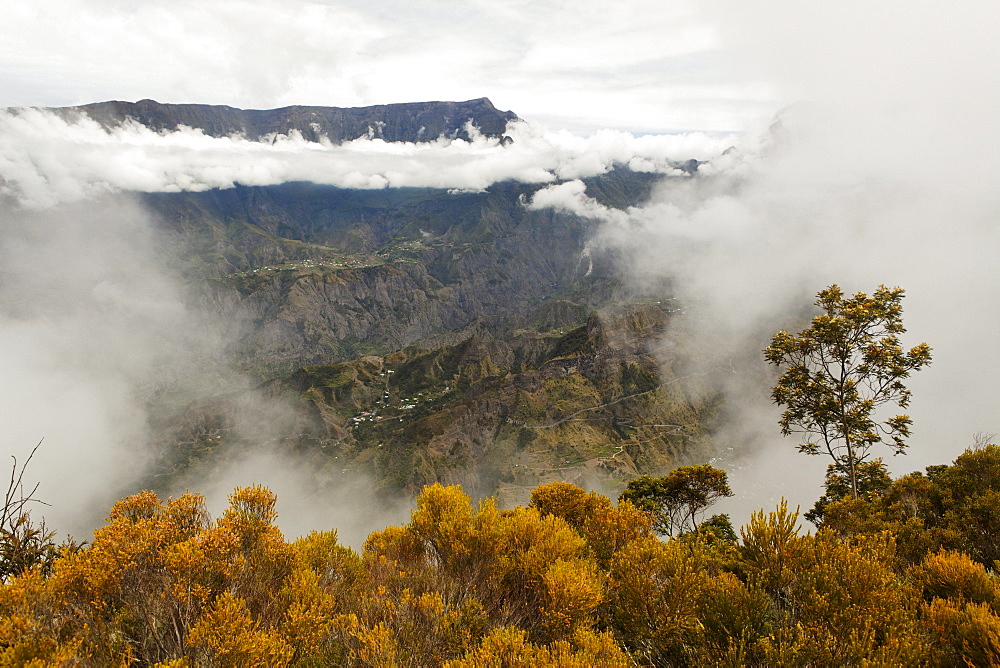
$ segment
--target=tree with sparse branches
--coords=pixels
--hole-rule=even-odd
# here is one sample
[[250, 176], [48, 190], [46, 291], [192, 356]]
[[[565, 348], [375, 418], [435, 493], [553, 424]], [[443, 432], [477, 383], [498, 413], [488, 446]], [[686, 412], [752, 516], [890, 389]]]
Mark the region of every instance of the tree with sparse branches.
[[874, 413], [880, 408], [892, 404], [904, 409], [910, 401], [910, 393], [902, 381], [931, 362], [931, 348], [925, 342], [905, 351], [899, 343], [899, 335], [905, 332], [902, 322], [903, 289], [881, 286], [870, 296], [863, 292], [847, 298], [836, 284], [818, 292], [816, 304], [824, 313], [812, 319], [812, 325], [796, 335], [785, 331], [777, 332], [764, 352], [767, 362], [785, 369], [772, 392], [774, 402], [785, 407], [779, 422], [783, 435], [802, 434], [804, 438], [798, 449], [808, 454], [828, 454], [833, 460], [835, 467], [849, 479], [852, 498], [858, 498], [857, 465], [865, 461], [874, 445], [884, 442], [896, 455], [905, 452], [912, 422], [907, 414], [899, 414], [878, 422]]
[[19, 464], [15, 456], [13, 462], [7, 489], [0, 509], [0, 582], [6, 582], [12, 577], [39, 563], [47, 571], [58, 554], [58, 548], [53, 539], [55, 534], [46, 528], [44, 520], [40, 523], [35, 523], [30, 516], [28, 505], [32, 503], [45, 503], [34, 497], [39, 485], [36, 483], [29, 492], [25, 492], [24, 477], [26, 468], [41, 445], [41, 440], [32, 450], [24, 462]]

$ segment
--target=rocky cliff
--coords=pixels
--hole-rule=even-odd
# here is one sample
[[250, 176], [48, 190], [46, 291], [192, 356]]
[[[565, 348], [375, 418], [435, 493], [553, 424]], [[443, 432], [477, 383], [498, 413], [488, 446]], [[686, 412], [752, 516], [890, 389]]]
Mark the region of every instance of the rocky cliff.
[[[291, 372], [299, 366], [343, 361], [367, 354], [382, 354], [463, 328], [479, 318], [513, 324], [544, 302], [564, 298], [598, 307], [615, 293], [613, 258], [586, 248], [593, 222], [552, 211], [528, 211], [522, 203], [534, 186], [504, 182], [477, 194], [424, 189], [357, 191], [305, 184], [194, 193], [146, 195], [144, 199], [177, 252], [176, 264], [183, 275], [203, 279], [192, 284], [201, 303], [233, 320], [244, 334], [238, 347], [238, 365], [261, 379]], [[640, 174], [632, 183], [620, 174], [594, 180], [594, 188], [610, 201], [634, 202], [653, 181]]]
[[166, 104], [147, 99], [136, 102], [110, 101], [52, 110], [67, 118], [84, 113], [106, 127], [117, 126], [130, 119], [156, 131], [171, 131], [183, 126], [200, 129], [212, 137], [240, 135], [259, 142], [276, 134], [300, 133], [306, 140], [316, 142], [324, 140], [337, 144], [362, 137], [377, 138], [392, 142], [413, 142], [430, 141], [441, 137], [469, 139], [467, 124], [474, 126], [485, 136], [502, 137], [508, 122], [518, 118], [513, 112], [497, 110], [487, 97], [461, 102], [428, 102], [395, 104], [350, 108], [310, 106], [295, 106], [266, 110], [245, 110], [227, 106], [192, 104]]

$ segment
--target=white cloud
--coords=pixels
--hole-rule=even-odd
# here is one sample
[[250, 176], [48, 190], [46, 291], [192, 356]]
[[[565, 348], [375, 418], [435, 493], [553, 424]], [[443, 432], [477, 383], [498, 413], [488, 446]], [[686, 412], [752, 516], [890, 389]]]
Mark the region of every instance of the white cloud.
[[[349, 187], [428, 186], [477, 190], [503, 178], [550, 185], [536, 193], [531, 206], [551, 206], [608, 221], [603, 242], [628, 251], [630, 279], [656, 282], [668, 275], [695, 315], [683, 325], [731, 372], [722, 384], [743, 410], [731, 433], [735, 443], [755, 445], [763, 453], [734, 476], [743, 507], [754, 509], [785, 493], [806, 504], [816, 498], [823, 462], [805, 459], [778, 435], [758, 354], [771, 331], [792, 324], [787, 315], [835, 280], [850, 291], [897, 283], [907, 288], [906, 319], [914, 339], [935, 347], [935, 364], [913, 380], [913, 450], [897, 471], [943, 462], [957, 454], [975, 431], [997, 431], [994, 392], [1000, 367], [993, 340], [999, 324], [1000, 277], [995, 270], [1000, 202], [994, 179], [1000, 171], [1000, 43], [994, 35], [1000, 12], [997, 3], [959, 0], [945, 10], [927, 1], [818, 5], [791, 1], [585, 2], [299, 2], [54, 0], [46, 3], [6, 3], [1, 6], [0, 83], [7, 104], [68, 104], [115, 98], [214, 103], [263, 108], [291, 104], [353, 105], [487, 96], [525, 117], [590, 131], [586, 138], [525, 123], [511, 128], [512, 147], [486, 140], [399, 144], [363, 140], [332, 148], [285, 136], [271, 146], [187, 130], [161, 135], [133, 126], [110, 133], [85, 122], [71, 125], [40, 112], [0, 115], [0, 176], [3, 188], [33, 207], [56, 207], [114, 190], [172, 191], [310, 180]], [[121, 256], [151, 267], [152, 254], [131, 255], [136, 232], [84, 215], [79, 219], [105, 235], [73, 257], [70, 219], [61, 218], [54, 247], [10, 235], [41, 227], [6, 225], [1, 349], [20, 353], [0, 356], [7, 410], [32, 419], [10, 433], [27, 448], [43, 435], [84, 449], [58, 452], [67, 491], [87, 480], [72, 474], [116, 460], [128, 440], [144, 438], [143, 416], [125, 397], [134, 383], [173, 351], [157, 338], [185, 321], [170, 290], [141, 274], [132, 292]], [[701, 171], [711, 178], [671, 179], [650, 205], [621, 214], [588, 199], [579, 180], [617, 165], [670, 174], [672, 160], [712, 159]], [[790, 135], [766, 152], [741, 141], [744, 154], [718, 157], [736, 138], [701, 134], [639, 136], [596, 128], [740, 130], [781, 104], [803, 100], [784, 120]], [[76, 301], [54, 301], [42, 318], [14, 316], [13, 307], [48, 303], [25, 289], [43, 278], [53, 295], [69, 289]], [[157, 330], [149, 305], [169, 323]], [[109, 263], [123, 273], [111, 279], [102, 273]]]
[[[12, 450], [22, 456], [41, 438], [46, 439], [28, 475], [43, 482], [38, 494], [53, 505], [43, 512], [53, 526], [83, 537], [119, 495], [133, 490], [152, 457], [146, 400], [163, 382], [181, 382], [197, 396], [206, 386], [232, 388], [242, 383], [219, 363], [225, 325], [184, 307], [179, 286], [170, 278], [142, 210], [107, 194], [119, 191], [179, 191], [308, 180], [356, 188], [415, 186], [481, 189], [503, 178], [542, 183], [602, 173], [617, 164], [641, 163], [645, 170], [671, 172], [671, 160], [717, 155], [733, 138], [699, 135], [643, 136], [607, 131], [585, 138], [521, 122], [509, 128], [515, 144], [506, 147], [480, 136], [470, 142], [442, 140], [419, 145], [362, 139], [339, 146], [307, 142], [296, 136], [280, 136], [262, 144], [237, 137], [213, 138], [191, 129], [159, 134], [132, 123], [108, 132], [86, 117], [74, 123], [35, 108], [0, 114], [0, 189], [6, 196], [0, 240], [0, 373], [5, 425]], [[281, 523], [290, 531], [345, 523], [342, 500], [358, 496], [358, 480], [322, 492], [333, 501], [304, 516], [302, 495], [287, 491], [316, 483], [295, 466], [261, 466], [257, 455], [225, 467], [218, 478], [194, 481], [221, 500], [230, 485], [263, 482], [277, 486], [294, 512]], [[569, 206], [588, 206], [580, 181], [572, 180], [560, 191], [540, 193], [541, 200], [563, 192]], [[397, 515], [365, 516], [345, 534], [356, 543], [378, 522], [395, 520]], [[268, 429], [251, 429], [263, 443]], [[31, 212], [13, 206], [15, 198]]]
[[43, 3], [4, 3], [0, 9], [5, 38], [0, 46], [0, 104], [54, 106], [115, 99], [226, 104], [247, 108], [267, 108], [296, 104], [351, 106], [430, 100], [463, 100], [489, 96], [500, 106], [526, 117], [588, 132], [602, 126], [658, 132], [681, 129], [738, 131], [752, 118], [775, 107], [764, 90], [726, 76], [716, 65], [719, 42], [716, 28], [693, 11], [697, 3], [629, 0], [612, 4], [591, 0], [520, 3], [429, 3], [336, 1], [158, 0], [130, 3], [107, 0], [53, 0]]
[[162, 386], [192, 387], [218, 373], [217, 324], [193, 313], [184, 305], [181, 288], [170, 278], [162, 263], [163, 254], [140, 207], [123, 197], [113, 200], [92, 201], [38, 212], [0, 210], [0, 403], [6, 450], [23, 460], [34, 444], [45, 439], [26, 475], [26, 481], [39, 481], [38, 497], [51, 505], [41, 510], [55, 530], [74, 532], [80, 539], [104, 517], [110, 505], [142, 476], [152, 454], [145, 401]]
[[571, 213], [582, 217], [609, 222], [625, 223], [628, 219], [628, 213], [606, 207], [585, 194], [586, 186], [581, 180], [573, 180], [545, 187], [537, 191], [528, 203], [528, 208], [533, 210], [548, 209], [554, 209]]
[[159, 96], [167, 100], [271, 104], [290, 91], [290, 82], [310, 77], [320, 65], [316, 94], [332, 100], [358, 100], [344, 73], [358, 52], [383, 32], [360, 12], [314, 2], [302, 2], [291, 12], [287, 4], [269, 0], [251, 3], [231, 0], [128, 3], [98, 0], [61, 0], [50, 3], [6, 3], [0, 13], [6, 36], [0, 51], [0, 75], [16, 104], [77, 103], [124, 97], [135, 99]]
[[[158, 450], [156, 422], [192, 401], [198, 410], [219, 411], [221, 428], [240, 444], [227, 458], [210, 459], [204, 469], [191, 468], [167, 493], [180, 494], [187, 488], [205, 493], [213, 510], [222, 511], [225, 497], [236, 486], [266, 484], [279, 494], [279, 525], [291, 536], [337, 527], [343, 540], [359, 547], [368, 531], [406, 519], [406, 508], [388, 499], [376, 499], [370, 480], [357, 474], [343, 475], [333, 459], [325, 458], [326, 470], [301, 460], [298, 454], [282, 449], [283, 439], [294, 430], [295, 415], [281, 399], [254, 391], [251, 382], [230, 370], [224, 348], [240, 335], [232, 322], [186, 303], [184, 288], [167, 267], [168, 248], [156, 235], [145, 212], [126, 194], [33, 211], [0, 208], [0, 421], [4, 429], [4, 452], [23, 464], [34, 446], [42, 441], [24, 476], [27, 491], [38, 481], [37, 497], [48, 505], [31, 508], [34, 518], [44, 517], [52, 530], [86, 540], [117, 499], [150, 484], [149, 475], [188, 465], [174, 462], [183, 443], [170, 442], [166, 453]], [[189, 438], [216, 425], [212, 417], [189, 422], [174, 416], [172, 424]]]
[[351, 188], [418, 187], [481, 189], [503, 179], [542, 184], [559, 179], [575, 179], [604, 173], [616, 165], [628, 165], [650, 172], [672, 173], [672, 162], [692, 157], [705, 158], [720, 154], [735, 138], [692, 134], [637, 137], [617, 131], [602, 131], [586, 138], [521, 122], [512, 124], [508, 130], [515, 143], [502, 147], [498, 140], [479, 137], [470, 142], [444, 139], [426, 143], [395, 143], [362, 139], [335, 146], [304, 141], [300, 136], [276, 136], [273, 142], [256, 142], [237, 137], [212, 138], [192, 129], [160, 134], [133, 123], [108, 132], [87, 118], [72, 123], [40, 110], [28, 109], [13, 113], [0, 112], [0, 174], [6, 191], [30, 206], [43, 207], [111, 191], [182, 191], [305, 180]]
[[782, 494], [808, 507], [818, 496], [825, 462], [795, 453], [793, 440], [778, 436], [777, 412], [767, 397], [770, 382], [759, 353], [776, 329], [803, 327], [801, 315], [820, 289], [836, 281], [847, 291], [870, 291], [881, 283], [905, 287], [904, 319], [910, 331], [903, 342], [927, 341], [934, 349], [935, 363], [912, 379], [914, 432], [908, 456], [888, 459], [896, 474], [951, 460], [971, 443], [972, 433], [998, 431], [995, 391], [1000, 362], [993, 339], [999, 325], [1000, 275], [992, 258], [1000, 246], [1000, 200], [992, 176], [1000, 173], [1000, 69], [1000, 47], [993, 34], [1000, 8], [992, 3], [961, 2], [944, 13], [928, 3], [842, 3], [826, 6], [789, 2], [707, 3], [726, 46], [743, 57], [730, 65], [750, 77], [764, 76], [781, 95], [806, 101], [785, 111], [774, 145], [729, 156], [700, 171], [709, 178], [667, 182], [649, 206], [631, 212], [629, 223], [607, 226], [604, 240], [626, 254], [632, 279], [660, 285], [666, 276], [690, 307], [687, 319], [675, 323], [684, 340], [699, 342], [699, 350], [676, 351], [692, 360], [705, 355], [716, 367], [736, 370], [716, 376], [734, 409], [729, 435], [732, 445], [755, 453], [749, 460], [722, 462], [733, 467], [738, 499], [725, 508], [743, 522], [749, 509], [774, 504]]

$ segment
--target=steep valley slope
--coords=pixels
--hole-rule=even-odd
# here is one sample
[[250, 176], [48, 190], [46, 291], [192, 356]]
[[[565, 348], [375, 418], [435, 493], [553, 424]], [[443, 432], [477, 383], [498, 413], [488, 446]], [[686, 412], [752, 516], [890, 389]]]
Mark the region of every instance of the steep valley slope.
[[[714, 453], [709, 433], [718, 398], [681, 379], [650, 347], [664, 344], [664, 332], [676, 305], [669, 297], [669, 286], [643, 292], [619, 282], [623, 258], [590, 244], [597, 222], [567, 213], [524, 206], [540, 186], [506, 181], [478, 193], [416, 188], [353, 190], [309, 183], [139, 195], [170, 252], [169, 262], [186, 287], [188, 301], [227, 325], [227, 362], [247, 381], [242, 385], [189, 393], [166, 385], [149, 398], [158, 458], [145, 483], [159, 490], [172, 490], [195, 474], [210, 475], [235, 456], [261, 447], [305, 463], [329, 485], [363, 472], [387, 495], [410, 494], [429, 482], [461, 483], [474, 496], [499, 495], [504, 503], [520, 502], [536, 484], [560, 478], [613, 489], [631, 476], [707, 459]], [[108, 125], [140, 112], [159, 130], [202, 120], [217, 137], [236, 130], [252, 137], [281, 126], [260, 125], [273, 117], [223, 108], [180, 109], [143, 102], [140, 110], [109, 102], [95, 112]], [[623, 208], [644, 202], [662, 176], [619, 169], [585, 180], [588, 195], [611, 207]], [[405, 119], [412, 111], [387, 106], [382, 117], [406, 141], [419, 128]], [[451, 122], [441, 133], [456, 136], [472, 117], [455, 124], [453, 109], [424, 106], [418, 112]], [[485, 101], [489, 118], [505, 117]]]
[[[693, 391], [647, 351], [650, 343], [658, 341], [672, 309], [660, 302], [636, 303], [599, 312], [578, 304], [554, 301], [538, 310], [527, 328], [507, 329], [482, 319], [458, 332], [459, 342], [440, 345], [434, 342], [338, 363], [305, 366], [288, 376], [266, 382], [256, 391], [291, 406], [294, 415], [271, 445], [309, 463], [327, 485], [362, 473], [372, 477], [385, 495], [411, 494], [432, 482], [459, 483], [476, 496], [498, 495], [504, 503], [523, 502], [531, 487], [554, 480], [570, 480], [585, 485], [612, 488], [637, 475], [706, 457], [712, 446], [706, 430], [719, 406], [712, 395]], [[177, 423], [189, 426], [172, 430], [159, 473], [166, 480], [180, 472], [219, 466], [246, 445], [236, 420], [248, 398], [237, 393], [188, 406]]]

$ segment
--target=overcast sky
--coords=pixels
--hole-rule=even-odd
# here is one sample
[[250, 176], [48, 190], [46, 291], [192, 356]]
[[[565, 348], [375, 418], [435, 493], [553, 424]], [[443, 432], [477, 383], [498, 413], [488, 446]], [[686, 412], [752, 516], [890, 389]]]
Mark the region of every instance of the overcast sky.
[[772, 113], [779, 103], [764, 77], [742, 68], [738, 51], [725, 45], [724, 27], [710, 15], [696, 12], [697, 3], [655, 0], [576, 0], [454, 1], [267, 0], [46, 0], [45, 2], [0, 2], [0, 106], [63, 106], [113, 99], [224, 104], [250, 109], [294, 105], [361, 106], [396, 102], [490, 98], [497, 106], [553, 128], [587, 132], [604, 126], [645, 133], [684, 130], [738, 131]]
[[[995, 82], [1000, 3], [990, 0], [956, 0], [945, 7], [930, 0], [820, 3], [785, 0], [619, 0], [615, 2], [592, 0], [420, 0], [45, 0], [45, 2], [0, 2], [0, 106], [61, 106], [114, 99], [223, 104], [247, 108], [269, 108], [294, 104], [352, 106], [428, 100], [462, 100], [487, 96], [498, 106], [550, 127], [584, 133], [603, 127], [639, 132], [698, 130], [731, 132], [751, 129], [784, 105], [832, 90], [883, 87], [887, 97], [916, 78], [948, 72], [950, 80], [968, 90]], [[966, 67], [966, 60], [985, 60], [987, 67]], [[976, 78], [992, 70], [988, 82]]]
[[[602, 242], [628, 253], [632, 281], [670, 277], [679, 294], [698, 306], [705, 339], [758, 363], [765, 337], [834, 280], [851, 292], [884, 283], [905, 286], [913, 342], [927, 340], [934, 348], [935, 364], [913, 381], [914, 448], [895, 473], [950, 460], [970, 444], [975, 431], [999, 432], [996, 412], [1000, 279], [995, 259], [1000, 246], [1000, 3], [996, 0], [843, 0], [823, 4], [801, 0], [437, 1], [279, 0], [9, 0], [0, 3], [0, 106], [61, 106], [116, 99], [270, 108], [295, 104], [345, 106], [487, 97], [531, 122], [510, 128], [516, 142], [506, 149], [489, 140], [390, 146], [363, 140], [339, 147], [309, 145], [293, 137], [271, 144], [207, 137], [190, 130], [161, 135], [134, 126], [106, 132], [92, 123], [71, 124], [41, 113], [0, 114], [0, 190], [39, 210], [70, 202], [85, 208], [51, 216], [10, 212], [0, 229], [0, 302], [49, 309], [40, 317], [0, 325], [0, 417], [13, 441], [29, 448], [45, 435], [48, 455], [72, 481], [91, 448], [113, 462], [138, 441], [143, 421], [130, 389], [161, 362], [166, 325], [146, 319], [146, 303], [171, 303], [172, 284], [153, 270], [158, 254], [141, 244], [142, 211], [87, 211], [87, 198], [123, 190], [167, 191], [312, 179], [352, 188], [415, 185], [476, 189], [505, 178], [552, 185], [532, 202], [608, 220]], [[788, 440], [780, 440], [764, 382], [734, 388], [732, 405], [746, 407], [733, 439], [756, 446], [761, 456], [734, 475], [743, 510], [771, 505], [781, 493], [807, 505], [818, 495], [823, 461], [805, 476]], [[618, 166], [670, 174], [672, 159], [711, 160], [690, 185], [662, 188], [646, 206], [627, 212], [605, 212], [576, 180]], [[753, 139], [783, 109], [785, 140], [774, 146]], [[180, 304], [165, 311], [178, 331], [195, 331]], [[108, 341], [129, 340], [145, 354], [123, 358]], [[120, 292], [106, 290], [106, 272], [120, 269]], [[34, 285], [64, 296], [46, 300], [29, 291]], [[731, 141], [742, 149], [719, 159]], [[53, 415], [68, 416], [62, 433]], [[87, 494], [56, 484], [74, 498]]]

